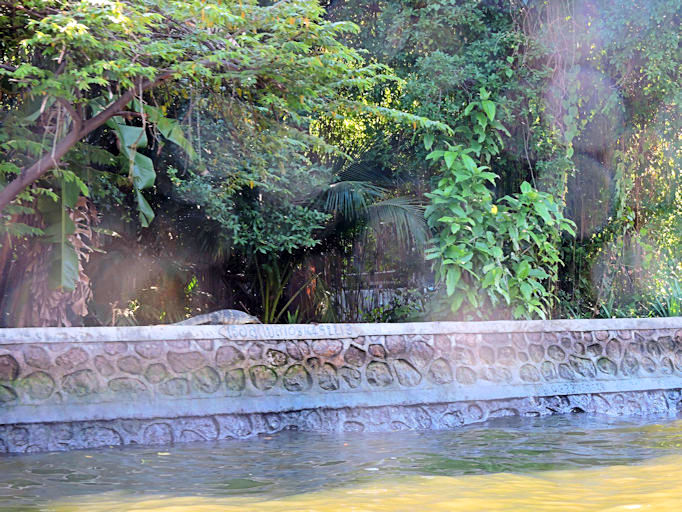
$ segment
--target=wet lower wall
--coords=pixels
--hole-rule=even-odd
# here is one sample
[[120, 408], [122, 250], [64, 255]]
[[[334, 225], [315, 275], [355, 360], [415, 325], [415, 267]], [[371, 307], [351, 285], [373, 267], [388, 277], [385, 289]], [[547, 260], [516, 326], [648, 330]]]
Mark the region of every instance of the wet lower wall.
[[320, 432], [419, 429], [448, 429], [498, 416], [582, 412], [620, 415], [675, 414], [682, 408], [682, 318], [658, 319], [574, 320], [511, 322], [209, 326], [172, 326], [80, 328], [0, 329], [0, 452], [27, 452], [131, 444], [155, 444], [246, 437], [289, 429]]

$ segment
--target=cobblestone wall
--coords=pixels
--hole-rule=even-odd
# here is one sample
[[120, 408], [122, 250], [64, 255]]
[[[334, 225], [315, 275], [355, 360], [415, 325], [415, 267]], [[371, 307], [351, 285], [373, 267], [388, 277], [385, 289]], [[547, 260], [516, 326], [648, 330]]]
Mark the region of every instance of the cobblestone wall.
[[682, 382], [682, 319], [648, 320], [396, 324], [392, 325], [272, 326], [102, 328], [96, 329], [7, 329], [0, 332], [0, 452], [46, 450], [135, 443], [161, 443], [247, 436], [290, 428], [315, 431], [447, 428], [506, 414], [532, 415], [576, 411], [622, 414], [678, 412]]

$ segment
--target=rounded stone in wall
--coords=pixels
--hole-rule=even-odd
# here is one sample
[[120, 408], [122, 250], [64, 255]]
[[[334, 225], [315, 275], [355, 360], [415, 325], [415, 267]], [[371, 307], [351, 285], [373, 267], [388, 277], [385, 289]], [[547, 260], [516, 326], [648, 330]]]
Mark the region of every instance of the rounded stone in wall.
[[453, 429], [460, 426], [464, 424], [464, 420], [460, 411], [455, 411], [453, 412], [444, 414], [440, 419], [440, 423], [445, 427], [449, 429]]
[[206, 365], [207, 361], [203, 354], [194, 350], [193, 352], [168, 352], [167, 357], [169, 363], [174, 372], [180, 373], [184, 373], [196, 370]]
[[606, 344], [606, 357], [612, 359], [619, 360], [622, 353], [622, 349], [619, 341], [614, 338]]
[[323, 339], [321, 340], [314, 340], [312, 343], [312, 348], [314, 353], [322, 357], [329, 358], [333, 357], [337, 355], [342, 351], [343, 347], [343, 343], [337, 339], [333, 339], [327, 340]]
[[658, 358], [661, 356], [662, 352], [661, 346], [656, 342], [658, 341], [650, 340], [646, 343], [646, 348], [648, 353], [651, 357]]
[[288, 359], [286, 354], [278, 350], [272, 349], [268, 349], [265, 354], [265, 362], [269, 365], [277, 367], [283, 366], [287, 364]]
[[418, 385], [421, 381], [422, 377], [418, 370], [407, 361], [406, 360], [398, 359], [393, 363], [393, 367], [398, 380], [401, 385], [410, 387]]
[[241, 364], [245, 361], [245, 356], [240, 350], [233, 346], [227, 345], [219, 348], [216, 353], [216, 365], [221, 368], [224, 368]]
[[344, 366], [339, 370], [339, 374], [346, 383], [350, 388], [357, 388], [361, 383], [361, 375], [360, 371], [354, 368]]
[[432, 363], [428, 373], [427, 374], [427, 379], [436, 384], [447, 384], [453, 382], [453, 376], [451, 368], [448, 362], [442, 358], [438, 358]]
[[397, 335], [392, 336], [387, 336], [385, 342], [386, 348], [389, 354], [394, 356], [401, 354], [406, 350], [407, 346], [404, 337]]
[[303, 359], [304, 355], [301, 349], [300, 345], [305, 344], [305, 342], [299, 341], [286, 341], [286, 348], [287, 352], [291, 358], [297, 361], [301, 361]]
[[522, 381], [527, 382], [538, 382], [541, 380], [539, 371], [534, 366], [529, 364], [526, 364], [521, 367], [519, 371], [519, 375]]
[[263, 346], [259, 343], [254, 343], [248, 348], [247, 353], [249, 358], [253, 360], [260, 360], [262, 357], [263, 350]]
[[472, 369], [465, 366], [460, 366], [456, 368], [455, 375], [458, 383], [466, 385], [470, 385], [475, 383], [477, 379], [476, 374]]
[[369, 352], [372, 357], [379, 359], [385, 359], [386, 355], [386, 351], [384, 347], [381, 345], [377, 344], [373, 344], [369, 346]]
[[591, 357], [597, 357], [601, 355], [602, 355], [603, 349], [602, 345], [598, 343], [594, 343], [587, 346], [586, 351], [587, 355]]
[[607, 357], [602, 357], [597, 360], [597, 367], [600, 372], [610, 375], [617, 375], [617, 365]]
[[268, 390], [275, 386], [277, 379], [277, 375], [275, 371], [268, 367], [263, 365], [258, 365], [250, 368], [249, 372], [252, 384], [257, 389], [264, 391]]
[[343, 430], [346, 432], [360, 432], [364, 431], [365, 428], [363, 424], [359, 422], [355, 421], [346, 421], [343, 425]]
[[674, 366], [671, 359], [667, 357], [662, 360], [661, 367], [661, 372], [666, 375], [671, 375], [674, 371]]
[[639, 363], [636, 357], [630, 354], [626, 354], [623, 359], [621, 366], [621, 371], [624, 376], [633, 376], [637, 374], [639, 369]]
[[23, 353], [26, 364], [35, 368], [44, 369], [48, 369], [51, 364], [51, 360], [47, 350], [40, 346], [34, 345], [27, 345], [24, 349]]
[[111, 355], [116, 355], [121, 354], [127, 351], [127, 344], [124, 342], [108, 342], [104, 344], [104, 350], [106, 354]]
[[490, 347], [484, 345], [479, 348], [479, 356], [481, 360], [484, 364], [494, 364], [495, 360], [494, 350]]
[[22, 379], [21, 386], [32, 399], [37, 400], [41, 400], [49, 398], [55, 390], [55, 383], [53, 378], [45, 372], [37, 371]]
[[436, 349], [445, 355], [448, 354], [451, 348], [451, 343], [449, 337], [446, 335], [436, 335], [434, 343]]
[[88, 427], [83, 429], [77, 434], [80, 439], [80, 445], [94, 448], [108, 446], [116, 446], [122, 444], [122, 439], [119, 433], [110, 428], [100, 427]]
[[136, 394], [141, 393], [147, 390], [145, 384], [138, 379], [126, 377], [119, 377], [108, 382], [108, 388], [115, 393], [128, 394]]
[[557, 372], [553, 362], [548, 361], [544, 361], [540, 367], [540, 371], [544, 379], [548, 381], [551, 380], [555, 380], [557, 377]]
[[391, 423], [391, 430], [396, 431], [405, 431], [410, 430], [410, 427], [406, 424], [400, 421], [394, 421], [392, 422]]
[[225, 380], [228, 390], [235, 392], [239, 392], [245, 389], [245, 371], [241, 368], [231, 370], [227, 371], [225, 375]]
[[550, 345], [547, 350], [547, 355], [552, 359], [559, 362], [564, 360], [566, 355], [564, 350], [560, 346], [556, 345]]
[[632, 331], [628, 330], [624, 330], [620, 331], [617, 331], [612, 334], [622, 340], [627, 340], [632, 339]]
[[650, 358], [648, 357], [643, 357], [641, 360], [641, 366], [644, 371], [648, 373], [652, 374], [656, 372], [656, 365], [654, 361]]
[[512, 380], [512, 376], [511, 371], [507, 368], [490, 366], [482, 369], [481, 373], [481, 377], [485, 380], [498, 383], [501, 382], [509, 382]]
[[453, 360], [458, 363], [466, 365], [475, 365], [476, 361], [475, 355], [471, 349], [463, 347], [457, 347], [457, 346], [453, 348]]
[[472, 404], [467, 408], [467, 412], [466, 413], [468, 417], [469, 418], [474, 421], [476, 421], [480, 420], [484, 417], [484, 413], [480, 406], [476, 405], [477, 404]]
[[173, 442], [173, 434], [171, 426], [166, 423], [153, 423], [145, 428], [143, 435], [143, 443], [153, 445], [164, 444], [169, 444]]
[[662, 336], [657, 339], [659, 345], [664, 353], [672, 353], [674, 350], [676, 345], [671, 336]]
[[12, 355], [7, 354], [0, 356], [0, 380], [9, 381], [14, 380], [18, 377], [20, 369], [19, 363], [17, 361]]
[[115, 373], [115, 369], [109, 360], [105, 356], [101, 355], [97, 355], [94, 360], [95, 367], [100, 375], [107, 377], [111, 376]]
[[220, 415], [216, 416], [219, 426], [219, 436], [221, 439], [230, 438], [243, 438], [249, 436], [253, 431], [253, 425], [249, 416], [240, 414], [231, 414], [229, 415]]
[[171, 396], [184, 396], [189, 394], [190, 389], [188, 380], [183, 378], [174, 378], [164, 382], [159, 389], [161, 393]]
[[544, 346], [536, 344], [531, 344], [528, 349], [529, 356], [534, 362], [538, 363], [544, 360], [545, 353]]
[[306, 369], [300, 364], [295, 364], [290, 367], [287, 370], [284, 374], [282, 379], [283, 385], [288, 391], [294, 392], [307, 391], [312, 385], [312, 378]]
[[12, 387], [4, 385], [0, 385], [0, 404], [3, 404], [15, 401], [18, 397], [17, 393]]
[[569, 365], [565, 363], [561, 363], [559, 366], [559, 375], [562, 379], [572, 381], [576, 379], [575, 373], [573, 371]]
[[192, 382], [195, 389], [202, 393], [213, 393], [217, 391], [221, 382], [220, 376], [216, 370], [208, 366], [207, 366], [195, 371], [192, 375]]
[[321, 388], [328, 391], [333, 391], [339, 389], [339, 384], [336, 367], [329, 363], [324, 363], [320, 369], [317, 373], [318, 383]]
[[594, 334], [595, 338], [600, 341], [605, 341], [609, 338], [609, 334], [608, 331], [595, 331]]
[[384, 387], [393, 383], [393, 377], [390, 368], [386, 363], [378, 361], [373, 361], [368, 364], [366, 370], [366, 377], [369, 384], [376, 387]]
[[421, 341], [418, 341], [411, 344], [409, 348], [409, 359], [417, 368], [423, 368], [427, 366], [434, 356], [434, 349], [425, 342]]
[[413, 406], [411, 407], [407, 407], [404, 413], [404, 418], [412, 427], [417, 429], [424, 430], [431, 428], [432, 424], [432, 420], [430, 415], [423, 407], [417, 406]]
[[151, 383], [156, 384], [164, 380], [168, 377], [168, 372], [164, 364], [158, 363], [154, 363], [149, 365], [145, 371], [145, 379]]
[[146, 341], [142, 342], [138, 342], [134, 344], [134, 348], [136, 353], [140, 356], [146, 359], [153, 359], [161, 357], [163, 353], [163, 347], [162, 343], [158, 342], [150, 341]]
[[143, 367], [141, 362], [139, 358], [133, 355], [129, 355], [118, 359], [117, 363], [118, 369], [124, 372], [135, 375], [139, 375], [143, 373]]
[[515, 351], [513, 347], [509, 346], [503, 346], [498, 349], [497, 359], [500, 363], [505, 364], [512, 364], [516, 357]]
[[73, 395], [81, 397], [97, 392], [98, 388], [98, 383], [96, 375], [93, 370], [85, 369], [74, 372], [63, 377], [62, 382], [62, 389], [66, 392]]
[[344, 359], [346, 363], [352, 366], [361, 367], [365, 362], [367, 355], [365, 351], [353, 345], [351, 345], [346, 351], [344, 355]]
[[595, 378], [597, 372], [594, 363], [589, 359], [575, 356], [571, 356], [569, 359], [572, 367], [577, 374], [585, 378]]
[[89, 358], [87, 352], [81, 348], [71, 348], [65, 353], [57, 357], [55, 361], [57, 365], [67, 370], [72, 369], [88, 361]]

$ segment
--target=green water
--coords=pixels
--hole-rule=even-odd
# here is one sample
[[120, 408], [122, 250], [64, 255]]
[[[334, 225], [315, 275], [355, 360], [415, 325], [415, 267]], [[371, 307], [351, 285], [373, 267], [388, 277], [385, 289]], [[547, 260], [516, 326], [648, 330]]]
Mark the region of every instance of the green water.
[[541, 418], [506, 418], [445, 432], [402, 432], [378, 434], [359, 433], [330, 435], [290, 432], [244, 441], [227, 441], [156, 447], [129, 447], [0, 457], [0, 509], [5, 510], [321, 510], [412, 510], [416, 507], [437, 510], [516, 510], [521, 509], [612, 510], [682, 510], [682, 446], [682, 419], [654, 418], [639, 420], [570, 415]]

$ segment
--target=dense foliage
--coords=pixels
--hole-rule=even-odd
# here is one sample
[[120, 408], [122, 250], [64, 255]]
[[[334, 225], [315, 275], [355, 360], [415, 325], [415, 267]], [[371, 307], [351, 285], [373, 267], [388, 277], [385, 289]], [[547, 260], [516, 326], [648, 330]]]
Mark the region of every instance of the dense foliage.
[[[682, 10], [678, 0], [614, 1], [347, 0], [311, 1], [13, 0], [0, 3], [0, 310], [3, 325], [150, 323], [173, 321], [201, 311], [229, 307], [248, 310], [268, 321], [459, 319], [676, 314], [682, 301], [681, 72], [680, 26]], [[379, 299], [379, 287], [399, 291]]]

